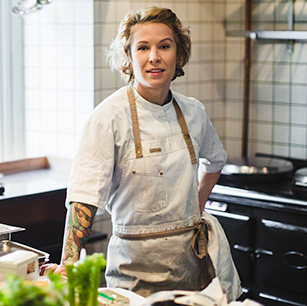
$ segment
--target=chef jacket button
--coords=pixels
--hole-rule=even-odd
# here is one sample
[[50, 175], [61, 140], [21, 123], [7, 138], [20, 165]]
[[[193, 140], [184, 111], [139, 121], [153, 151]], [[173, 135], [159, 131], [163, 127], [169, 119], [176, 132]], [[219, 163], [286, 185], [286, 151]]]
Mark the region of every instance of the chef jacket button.
[[159, 174], [162, 176], [163, 174], [162, 170]]
[[159, 118], [162, 119], [163, 119], [163, 115], [160, 115]]
[[132, 174], [135, 174], [137, 172], [134, 170], [132, 170]]

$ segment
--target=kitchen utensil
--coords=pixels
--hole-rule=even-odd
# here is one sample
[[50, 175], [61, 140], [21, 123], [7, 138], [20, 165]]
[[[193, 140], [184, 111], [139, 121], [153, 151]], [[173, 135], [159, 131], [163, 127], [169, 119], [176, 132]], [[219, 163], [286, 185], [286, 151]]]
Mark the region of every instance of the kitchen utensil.
[[294, 175], [292, 181], [292, 183], [296, 186], [300, 187], [304, 187], [307, 188], [307, 167], [299, 169], [294, 173]]
[[273, 180], [271, 179], [278, 180], [288, 177], [288, 178], [292, 177], [293, 168], [293, 164], [289, 160], [280, 158], [264, 157], [255, 157], [250, 159], [246, 158], [240, 158], [232, 160], [229, 160], [222, 170], [222, 179], [241, 180]]
[[295, 172], [292, 179], [292, 190], [295, 195], [302, 197], [306, 199], [307, 199], [307, 167], [306, 167], [296, 170]]

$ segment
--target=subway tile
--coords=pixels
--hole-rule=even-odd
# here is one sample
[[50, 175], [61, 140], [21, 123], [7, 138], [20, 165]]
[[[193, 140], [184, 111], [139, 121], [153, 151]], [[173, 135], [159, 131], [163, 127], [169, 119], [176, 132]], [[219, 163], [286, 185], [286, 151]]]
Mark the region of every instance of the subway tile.
[[273, 153], [273, 155], [282, 156], [288, 157], [289, 155], [289, 145], [287, 144], [277, 144], [273, 143], [272, 145], [273, 149], [272, 155]]
[[294, 1], [294, 7], [295, 17], [294, 15], [295, 21], [300, 21], [305, 23], [307, 18], [307, 5], [306, 1]]
[[93, 25], [85, 24], [81, 24], [83, 25], [76, 24], [74, 27], [74, 38], [73, 36], [74, 42], [74, 46], [93, 46], [94, 44], [94, 30]]
[[75, 106], [75, 109], [77, 113], [88, 113], [93, 109], [94, 105], [94, 93], [95, 92], [82, 90], [83, 91], [78, 90], [80, 91], [75, 91], [75, 98], [74, 102]]
[[74, 5], [75, 17], [75, 21], [79, 23], [77, 24], [93, 24], [94, 10], [93, 1], [89, 2], [86, 2], [76, 1]]
[[241, 84], [238, 82], [227, 82], [225, 86], [226, 88], [226, 101], [231, 99], [236, 100], [241, 100], [242, 98], [242, 94], [243, 90]]
[[57, 110], [58, 104], [57, 98], [58, 94], [59, 93], [52, 89], [50, 90], [45, 89], [40, 93], [39, 106], [40, 104], [40, 109], [49, 111], [53, 111]]
[[191, 22], [191, 20], [196, 21], [200, 20], [200, 14], [201, 16], [200, 9], [200, 4], [198, 3], [188, 2], [188, 12], [187, 17]]
[[62, 111], [60, 112], [59, 112], [57, 116], [58, 120], [57, 126], [59, 134], [69, 133], [73, 133], [74, 131], [74, 115], [72, 112]]
[[291, 111], [291, 122], [295, 124], [303, 124], [306, 128], [307, 120], [307, 108], [302, 106], [292, 106]]
[[40, 28], [39, 33], [40, 31], [40, 45], [45, 46], [55, 46], [56, 42], [56, 28], [55, 24], [43, 24], [39, 26]]
[[36, 46], [25, 46], [24, 49], [24, 62], [25, 67], [39, 67], [41, 60], [41, 55], [40, 48]]
[[56, 49], [56, 67], [61, 68], [69, 68], [73, 69], [75, 60], [75, 50], [74, 46], [58, 46]]
[[290, 87], [287, 83], [287, 85], [275, 85], [277, 84], [273, 85], [274, 98], [274, 102], [280, 102], [289, 103], [290, 101]]
[[89, 68], [85, 68], [83, 69], [79, 68], [74, 70], [75, 84], [75, 88], [87, 90], [94, 90], [94, 70], [93, 68], [87, 69]]
[[273, 122], [284, 123], [289, 124], [290, 122], [290, 109], [289, 105], [274, 105], [273, 108]]
[[44, 133], [45, 132], [52, 132], [56, 131], [58, 126], [57, 124], [58, 118], [56, 112], [52, 111], [42, 110], [40, 113], [41, 119], [40, 132]]
[[291, 144], [305, 146], [307, 145], [307, 126], [301, 126], [303, 127], [295, 126], [293, 127], [291, 127]]
[[119, 24], [123, 18], [131, 9], [131, 3], [128, 1], [121, 1], [120, 3], [116, 3], [115, 16], [115, 22]]
[[306, 65], [295, 64], [291, 66], [291, 68], [292, 82], [295, 83], [301, 84], [303, 85], [307, 83], [307, 65]]
[[284, 125], [280, 125], [274, 124], [273, 127], [273, 142], [278, 143], [285, 143], [285, 144], [289, 143], [289, 126]]
[[100, 2], [99, 5], [99, 18], [100, 16], [99, 22], [106, 23], [114, 23], [116, 14], [116, 9], [118, 5], [117, 3], [110, 1], [106, 1], [108, 2]]
[[272, 122], [273, 114], [273, 107], [271, 103], [269, 104], [257, 103], [257, 102], [250, 105], [250, 116], [255, 120], [260, 122], [263, 121], [268, 122]]
[[298, 63], [302, 63], [307, 64], [307, 47], [306, 43], [296, 43], [294, 46], [294, 48], [292, 56], [292, 61]]
[[233, 22], [238, 23], [243, 21], [244, 15], [244, 7], [243, 3], [230, 3], [228, 2], [230, 1], [226, 2], [226, 10], [225, 14], [226, 14], [225, 18], [227, 22]]
[[74, 80], [76, 76], [76, 72], [72, 69], [66, 68], [61, 68], [57, 69], [57, 86], [59, 89], [68, 90], [73, 90], [74, 86]]
[[306, 160], [307, 158], [306, 148], [304, 147], [298, 147], [292, 146], [290, 149], [290, 156], [294, 158], [301, 159], [302, 159]]
[[307, 85], [292, 85], [291, 88], [291, 100], [292, 104], [301, 104], [307, 106]]
[[87, 46], [83, 47], [79, 46], [78, 48], [75, 48], [75, 60], [74, 67], [77, 68], [93, 68], [94, 66], [94, 51], [92, 46], [88, 47]]
[[284, 82], [289, 83], [290, 81], [290, 69], [289, 65], [283, 64], [276, 64], [274, 67], [274, 81], [277, 82]]
[[53, 46], [41, 46], [40, 50], [40, 66], [43, 67], [50, 67], [54, 68], [56, 65], [56, 48]]
[[55, 10], [54, 11], [54, 15], [55, 15], [53, 20], [51, 19], [52, 15], [47, 10], [43, 9], [42, 11], [46, 17], [47, 22], [55, 22], [59, 24], [73, 24], [75, 21], [75, 11], [77, 6], [78, 8], [78, 3], [76, 0], [75, 4], [64, 2], [58, 1], [49, 6], [50, 7]]
[[59, 46], [70, 46], [74, 44], [74, 26], [70, 24], [67, 25], [63, 24], [58, 24], [55, 26], [56, 30], [56, 45]]
[[58, 110], [62, 112], [62, 111], [69, 112], [74, 112], [75, 108], [74, 93], [72, 90], [58, 90]]

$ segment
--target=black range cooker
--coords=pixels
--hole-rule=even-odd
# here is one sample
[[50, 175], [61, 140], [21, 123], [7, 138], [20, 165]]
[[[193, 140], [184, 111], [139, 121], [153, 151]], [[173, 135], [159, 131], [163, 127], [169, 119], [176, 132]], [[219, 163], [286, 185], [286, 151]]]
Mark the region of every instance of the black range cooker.
[[303, 186], [305, 178], [300, 176], [296, 185], [298, 170], [307, 167], [307, 161], [299, 160], [285, 160], [268, 157], [269, 166], [262, 166], [266, 158], [262, 159], [259, 166], [254, 160], [250, 163], [228, 163], [225, 167], [218, 183], [213, 190], [206, 205], [208, 212], [217, 217], [222, 225], [228, 238], [233, 256], [241, 279], [244, 292], [242, 299], [250, 298], [268, 306], [294, 305], [298, 306], [307, 305], [307, 186]]

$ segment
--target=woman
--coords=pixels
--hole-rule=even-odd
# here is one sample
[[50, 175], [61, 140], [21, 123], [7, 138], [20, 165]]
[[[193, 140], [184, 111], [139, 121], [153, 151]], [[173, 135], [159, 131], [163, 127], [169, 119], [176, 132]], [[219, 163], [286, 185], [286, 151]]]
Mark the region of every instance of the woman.
[[[215, 130], [205, 112], [203, 104], [196, 100], [171, 91], [170, 84], [177, 77], [184, 75], [183, 68], [188, 61], [190, 54], [191, 44], [188, 30], [183, 28], [181, 22], [171, 10], [162, 8], [153, 7], [146, 10], [128, 14], [121, 23], [117, 37], [112, 43], [108, 55], [112, 68], [118, 69], [130, 84], [120, 89], [107, 98], [96, 107], [86, 124], [78, 153], [74, 161], [68, 189], [67, 200], [68, 209], [63, 252], [62, 264], [70, 263], [77, 260], [81, 248], [85, 246], [97, 208], [105, 208], [112, 215], [113, 233], [109, 243], [107, 261], [106, 278], [108, 286], [127, 288], [145, 296], [161, 290], [183, 289], [188, 290], [201, 290], [210, 283], [216, 272], [207, 251], [208, 224], [201, 216], [206, 201], [219, 176], [226, 159], [226, 154]], [[204, 158], [203, 171], [198, 187], [198, 158]], [[79, 221], [83, 219], [87, 221], [81, 232]], [[63, 266], [56, 265], [51, 268], [63, 272]]]

